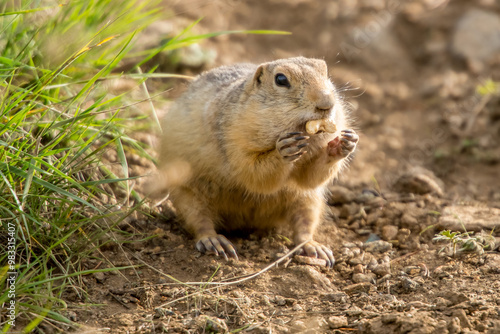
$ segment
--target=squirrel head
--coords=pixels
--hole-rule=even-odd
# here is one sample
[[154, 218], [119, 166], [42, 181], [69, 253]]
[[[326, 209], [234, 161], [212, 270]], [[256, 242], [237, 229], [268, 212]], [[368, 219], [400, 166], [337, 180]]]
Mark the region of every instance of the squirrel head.
[[302, 131], [307, 121], [326, 118], [335, 118], [336, 105], [339, 101], [335, 88], [328, 76], [328, 69], [324, 60], [298, 57], [278, 60], [259, 65], [255, 72], [251, 81], [247, 82], [245, 89], [248, 98], [248, 102], [252, 104], [252, 112], [256, 113], [268, 122], [272, 123], [281, 131], [288, 128], [292, 131], [298, 130]]

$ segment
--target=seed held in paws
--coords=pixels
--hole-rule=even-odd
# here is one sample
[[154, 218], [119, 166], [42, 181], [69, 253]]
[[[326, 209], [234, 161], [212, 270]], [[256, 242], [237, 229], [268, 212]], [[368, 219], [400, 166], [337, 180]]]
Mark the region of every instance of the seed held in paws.
[[319, 119], [321, 120], [316, 120], [308, 121], [306, 124], [306, 132], [311, 135], [318, 133], [319, 131], [323, 131], [329, 133], [334, 133], [337, 129], [336, 125], [334, 121], [330, 119]]

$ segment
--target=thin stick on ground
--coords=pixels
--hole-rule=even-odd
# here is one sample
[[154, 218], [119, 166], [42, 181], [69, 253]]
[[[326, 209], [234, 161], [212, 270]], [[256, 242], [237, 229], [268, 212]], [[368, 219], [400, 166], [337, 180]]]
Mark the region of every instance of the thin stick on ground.
[[129, 254], [139, 261], [139, 262], [160, 274], [174, 281], [174, 284], [191, 285], [198, 285], [202, 284], [217, 285], [221, 286], [224, 285], [238, 284], [256, 277], [262, 274], [270, 269], [274, 266], [276, 266], [281, 263], [292, 255], [298, 250], [303, 247], [306, 243], [312, 241], [310, 239], [298, 245], [280, 258], [273, 262], [263, 269], [255, 273], [231, 278], [224, 280], [239, 279], [239, 280], [228, 282], [182, 282], [174, 278], [173, 276], [166, 274], [160, 270], [150, 265], [144, 261], [136, 255], [132, 253]]
[[178, 284], [195, 288], [194, 286], [199, 286], [200, 284], [209, 285], [216, 285], [202, 291], [198, 291], [184, 296], [158, 306], [159, 308], [163, 308], [167, 306], [177, 302], [191, 297], [196, 296], [205, 291], [210, 291], [218, 288], [222, 286], [227, 286], [237, 284], [239, 284], [257, 277], [262, 274], [281, 263], [291, 256], [297, 251], [302, 248], [305, 244], [311, 241], [311, 238], [301, 243], [291, 250], [286, 254], [270, 264], [263, 269], [255, 273], [249, 275], [237, 280], [229, 282], [182, 282], [176, 279], [172, 276], [164, 273], [148, 264], [144, 261], [134, 254], [130, 253], [133, 257], [146, 266], [164, 276], [174, 281]]

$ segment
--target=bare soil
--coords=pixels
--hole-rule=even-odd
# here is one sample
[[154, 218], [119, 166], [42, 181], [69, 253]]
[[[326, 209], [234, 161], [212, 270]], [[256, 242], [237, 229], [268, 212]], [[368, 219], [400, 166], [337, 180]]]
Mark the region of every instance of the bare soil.
[[[202, 49], [216, 51], [217, 55], [205, 68], [238, 62], [259, 62], [299, 55], [322, 58], [328, 62], [333, 80], [352, 105], [352, 110], [361, 138], [357, 153], [350, 168], [331, 187], [328, 218], [319, 229], [316, 239], [332, 248], [337, 262], [332, 270], [294, 256], [254, 277], [244, 278], [262, 270], [293, 248], [286, 233], [281, 231], [229, 236], [239, 250], [240, 262], [198, 254], [190, 236], [184, 232], [164, 205], [153, 218], [138, 217], [120, 225], [124, 231], [131, 233], [130, 242], [121, 247], [108, 245], [101, 251], [116, 266], [137, 265], [132, 269], [84, 277], [89, 299], [81, 300], [71, 293], [66, 295], [71, 314], [89, 332], [132, 333], [223, 333], [227, 332], [270, 333], [500, 333], [500, 254], [498, 248], [500, 233], [500, 100], [498, 95], [481, 95], [475, 90], [488, 79], [500, 81], [500, 52], [484, 59], [461, 54], [452, 44], [460, 18], [476, 9], [500, 16], [500, 3], [493, 1], [324, 1], [288, 0], [252, 1], [221, 0], [166, 3], [177, 14], [164, 22], [176, 28], [204, 16], [196, 31], [201, 33], [221, 30], [266, 29], [291, 31], [290, 36], [236, 35], [221, 36], [202, 43]], [[439, 252], [446, 244], [432, 242], [434, 235], [444, 229], [463, 230], [463, 226], [479, 235], [496, 237], [496, 245], [483, 250], [479, 245], [469, 253], [454, 255], [449, 249]], [[178, 65], [177, 71], [194, 74], [202, 68]], [[151, 166], [131, 166], [135, 174], [150, 172]], [[105, 267], [99, 261], [91, 259], [84, 263], [87, 268]], [[485, 30], [472, 33], [475, 40], [480, 39]], [[458, 43], [467, 49], [467, 39]]]

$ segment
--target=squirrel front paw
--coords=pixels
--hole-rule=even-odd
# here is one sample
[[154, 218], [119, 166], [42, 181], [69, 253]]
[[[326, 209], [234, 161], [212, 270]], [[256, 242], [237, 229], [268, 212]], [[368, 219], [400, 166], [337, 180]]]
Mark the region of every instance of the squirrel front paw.
[[306, 153], [306, 148], [309, 144], [308, 143], [309, 136], [305, 136], [303, 132], [291, 132], [283, 135], [279, 138], [276, 144], [276, 148], [279, 153], [283, 158], [285, 160], [289, 162], [293, 162], [299, 159], [302, 155]]
[[354, 151], [359, 140], [359, 137], [354, 130], [350, 129], [346, 129], [341, 131], [341, 137], [337, 137], [333, 140], [328, 143], [327, 151], [329, 155], [334, 158], [341, 159], [345, 158]]
[[327, 247], [315, 241], [310, 241], [303, 246], [302, 250], [302, 254], [303, 254], [309, 257], [317, 258], [322, 259], [326, 261], [326, 267], [332, 268], [335, 263], [335, 260], [332, 251]]
[[237, 252], [234, 246], [225, 236], [221, 235], [216, 235], [214, 236], [209, 236], [201, 237], [196, 243], [196, 248], [202, 253], [210, 252], [215, 254], [217, 256], [222, 255], [227, 262], [228, 256], [237, 260], [238, 260]]

